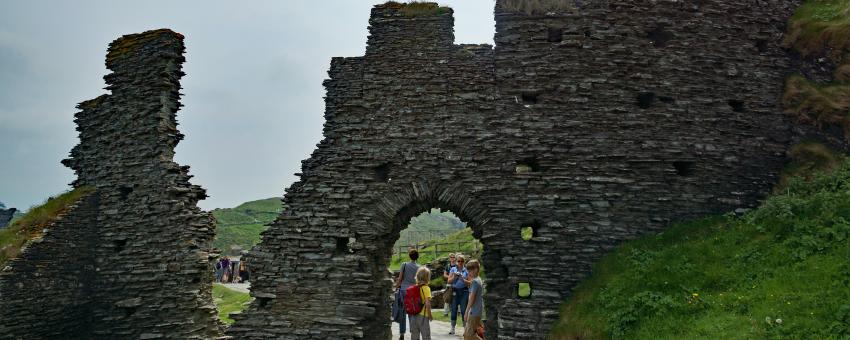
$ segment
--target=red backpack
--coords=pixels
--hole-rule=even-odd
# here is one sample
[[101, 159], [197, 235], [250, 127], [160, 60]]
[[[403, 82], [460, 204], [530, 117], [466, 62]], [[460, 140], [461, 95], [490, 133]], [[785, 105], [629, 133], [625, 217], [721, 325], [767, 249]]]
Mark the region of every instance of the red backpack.
[[404, 302], [404, 306], [405, 312], [409, 315], [415, 315], [419, 314], [422, 310], [424, 305], [421, 294], [421, 285], [412, 285], [406, 289], [405, 293]]

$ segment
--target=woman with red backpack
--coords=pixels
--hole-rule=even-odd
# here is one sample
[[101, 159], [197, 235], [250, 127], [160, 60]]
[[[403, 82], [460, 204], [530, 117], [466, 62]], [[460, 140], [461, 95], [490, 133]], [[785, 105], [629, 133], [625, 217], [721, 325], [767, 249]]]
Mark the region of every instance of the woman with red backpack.
[[[405, 262], [401, 264], [400, 272], [395, 285], [398, 290], [396, 294], [396, 299], [399, 299], [404, 302], [406, 289], [416, 284], [415, 276], [420, 266], [416, 262], [419, 256], [418, 251], [412, 247], [408, 253], [411, 260], [410, 262]], [[406, 330], [407, 318], [403, 317], [398, 318], [400, 336], [399, 340], [403, 340]]]

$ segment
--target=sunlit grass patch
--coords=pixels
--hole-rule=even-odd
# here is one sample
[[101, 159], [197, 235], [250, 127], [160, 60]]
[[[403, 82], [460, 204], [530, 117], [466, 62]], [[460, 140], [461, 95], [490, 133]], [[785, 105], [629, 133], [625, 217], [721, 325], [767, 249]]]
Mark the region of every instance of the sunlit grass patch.
[[250, 294], [240, 292], [230, 289], [219, 283], [215, 283], [213, 286], [213, 300], [217, 307], [219, 315], [219, 319], [228, 324], [232, 324], [234, 321], [228, 316], [232, 313], [239, 313], [247, 307], [251, 300]]

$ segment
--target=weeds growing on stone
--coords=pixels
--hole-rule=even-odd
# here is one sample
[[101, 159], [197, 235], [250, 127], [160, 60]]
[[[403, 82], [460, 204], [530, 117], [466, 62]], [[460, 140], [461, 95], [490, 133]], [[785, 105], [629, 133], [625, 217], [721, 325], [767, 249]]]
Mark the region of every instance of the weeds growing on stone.
[[390, 1], [384, 4], [385, 6], [398, 9], [406, 16], [411, 17], [440, 15], [448, 13], [452, 10], [447, 7], [440, 6], [434, 2], [424, 2], [412, 1], [408, 3], [401, 3], [394, 1]]
[[530, 15], [535, 15], [546, 14], [551, 12], [555, 13], [572, 12], [576, 10], [576, 8], [573, 0], [502, 0], [501, 5], [502, 9], [511, 12], [523, 13]]
[[792, 178], [797, 177], [801, 177], [807, 180], [811, 180], [816, 173], [830, 173], [841, 166], [847, 157], [839, 152], [831, 149], [826, 145], [816, 142], [802, 142], [791, 147], [787, 153], [790, 160], [781, 173], [779, 181], [774, 190], [778, 192], [784, 189]]
[[44, 228], [48, 227], [57, 217], [67, 212], [69, 207], [78, 201], [85, 195], [93, 191], [91, 188], [84, 187], [75, 189], [49, 199], [42, 205], [30, 208], [26, 213], [6, 228], [0, 231], [0, 265], [4, 264], [10, 259], [17, 257], [20, 253], [23, 247], [28, 241], [40, 236]]
[[816, 84], [799, 75], [790, 77], [787, 82], [782, 101], [784, 107], [798, 122], [812, 124], [820, 128], [837, 126], [841, 128], [846, 139], [850, 139], [850, 32], [850, 0], [809, 0], [800, 7], [789, 22], [789, 29], [784, 42], [785, 46], [796, 51], [804, 58], [828, 58], [836, 67], [832, 84]]

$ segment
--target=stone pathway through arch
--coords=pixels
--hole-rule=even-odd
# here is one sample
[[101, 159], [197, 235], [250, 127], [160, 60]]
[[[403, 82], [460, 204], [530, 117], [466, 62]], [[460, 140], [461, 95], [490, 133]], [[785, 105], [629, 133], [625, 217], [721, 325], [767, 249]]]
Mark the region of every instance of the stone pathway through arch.
[[[449, 322], [446, 322], [434, 320], [430, 322], [431, 338], [433, 340], [455, 340], [464, 338], [462, 337], [463, 330], [461, 326], [456, 327], [457, 334], [453, 335], [447, 335], [451, 327]], [[392, 328], [393, 340], [398, 339], [399, 334], [398, 331], [398, 323], [391, 323]], [[405, 340], [409, 340], [411, 338], [409, 332], [405, 334]]]

